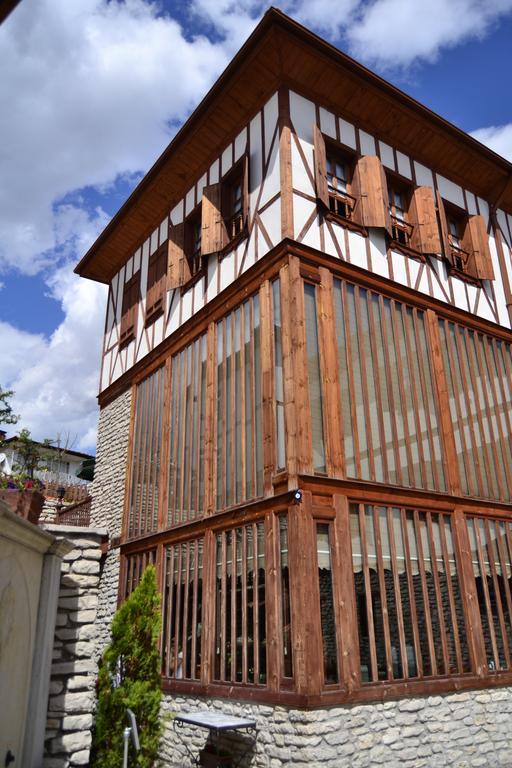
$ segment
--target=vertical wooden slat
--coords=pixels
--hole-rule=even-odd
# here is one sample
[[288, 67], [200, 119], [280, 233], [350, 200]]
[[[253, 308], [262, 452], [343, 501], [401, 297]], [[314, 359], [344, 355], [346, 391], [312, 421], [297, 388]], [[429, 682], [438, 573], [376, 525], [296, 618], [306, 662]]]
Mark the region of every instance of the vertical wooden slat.
[[392, 508], [388, 506], [386, 509], [386, 522], [388, 529], [388, 536], [390, 548], [390, 554], [393, 578], [393, 585], [397, 615], [397, 619], [400, 648], [400, 657], [402, 669], [402, 677], [407, 678], [409, 677], [408, 661], [406, 649], [406, 643], [400, 586], [395, 537], [395, 532], [392, 513]]
[[442, 434], [443, 455], [446, 456], [445, 470], [449, 489], [453, 494], [461, 495], [461, 485], [453, 427], [447, 383], [445, 375], [439, 332], [437, 315], [431, 310], [427, 310], [426, 315], [428, 334], [431, 349], [434, 379], [437, 391], [439, 406], [440, 425]]
[[412, 400], [414, 416], [414, 424], [416, 432], [416, 440], [418, 448], [420, 479], [419, 485], [423, 488], [428, 488], [428, 484], [427, 479], [421, 425], [419, 414], [420, 409], [417, 388], [416, 378], [414, 374], [414, 357], [412, 353], [409, 326], [407, 321], [408, 311], [406, 307], [402, 305], [401, 316], [401, 325], [405, 342], [405, 346], [410, 385], [412, 393]]
[[231, 529], [231, 593], [229, 597], [231, 602], [231, 667], [230, 678], [232, 682], [236, 682], [236, 666], [238, 650], [237, 643], [237, 624], [236, 620], [237, 612], [236, 598], [237, 578], [237, 567], [238, 545], [237, 538], [238, 528]]
[[[448, 595], [452, 627], [457, 665], [457, 671], [461, 674], [464, 670], [460, 642], [457, 615], [453, 590], [451, 569], [446, 539], [445, 524], [445, 515], [439, 514], [439, 523], [441, 547], [446, 577]], [[455, 567], [457, 571], [457, 564], [455, 561]], [[456, 577], [459, 578], [458, 572]]]
[[396, 470], [396, 483], [402, 486], [402, 472], [396, 416], [398, 404], [395, 404], [395, 397], [393, 389], [392, 377], [394, 372], [391, 367], [389, 348], [390, 342], [384, 308], [384, 298], [379, 294], [379, 304], [380, 326], [382, 330], [383, 348], [385, 367], [386, 380], [389, 402], [393, 450]]
[[290, 106], [289, 101], [289, 91], [285, 86], [281, 86], [278, 91], [278, 115], [279, 137], [280, 177], [281, 201], [281, 238], [293, 238], [294, 234], [292, 178], [291, 133]]
[[356, 690], [360, 685], [360, 666], [359, 643], [357, 628], [357, 618], [353, 574], [352, 555], [350, 537], [350, 516], [348, 498], [339, 494], [333, 494], [333, 503], [336, 515], [333, 529], [334, 538], [333, 553], [334, 592], [339, 618], [337, 637], [341, 654], [340, 665], [340, 678], [344, 687], [350, 692]]
[[216, 536], [212, 530], [207, 530], [204, 538], [203, 561], [203, 580], [201, 628], [201, 662], [200, 679], [202, 685], [206, 685], [214, 678], [216, 645], [218, 641], [216, 634], [216, 624], [217, 620], [216, 611], [216, 565], [217, 557]]
[[177, 589], [176, 596], [175, 626], [174, 647], [174, 667], [172, 671], [172, 676], [177, 677], [178, 667], [179, 641], [181, 626], [182, 611], [181, 586], [182, 556], [182, 549], [180, 543], [174, 547], [174, 565], [176, 577], [176, 585]]
[[372, 519], [374, 532], [377, 566], [377, 572], [379, 585], [380, 599], [382, 610], [382, 620], [384, 636], [384, 641], [386, 661], [386, 671], [388, 680], [393, 680], [393, 664], [392, 657], [388, 607], [387, 602], [387, 597], [382, 549], [382, 541], [380, 527], [379, 513], [380, 507], [373, 506], [372, 511]]
[[337, 357], [336, 330], [334, 317], [333, 288], [333, 280], [331, 271], [321, 266], [320, 271], [321, 285], [317, 290], [317, 298], [320, 354], [323, 388], [324, 433], [326, 441], [326, 462], [329, 476], [338, 477], [345, 477], [345, 460], [344, 451], [341, 395]]
[[266, 280], [260, 288], [261, 348], [262, 396], [263, 444], [263, 487], [265, 497], [273, 494], [272, 478], [275, 466], [275, 429], [274, 364], [274, 353], [271, 292], [270, 282]]
[[204, 507], [207, 514], [211, 514], [215, 507], [218, 452], [218, 447], [216, 448], [217, 427], [216, 384], [217, 359], [216, 350], [216, 324], [212, 322], [208, 324], [207, 339], [206, 396], [206, 403], [204, 449], [205, 478], [204, 483]]
[[359, 526], [361, 543], [362, 565], [365, 593], [365, 598], [367, 617], [368, 632], [370, 651], [371, 681], [376, 682], [379, 680], [376, 647], [376, 638], [373, 614], [372, 595], [371, 582], [368, 555], [368, 545], [366, 531], [365, 509], [363, 504], [358, 505]]
[[[434, 487], [440, 491], [441, 487], [437, 465], [437, 461], [432, 424], [431, 408], [429, 406], [429, 399], [426, 381], [431, 381], [431, 373], [429, 365], [429, 359], [424, 360], [423, 355], [418, 351], [422, 348], [418, 342], [420, 335], [420, 323], [418, 310], [414, 307], [413, 312], [413, 324], [416, 354], [419, 368], [419, 376], [422, 396], [423, 408], [426, 421], [428, 442]], [[428, 354], [428, 340], [425, 327], [426, 319], [423, 312], [421, 314], [422, 319], [421, 322], [422, 330], [425, 331], [425, 340]], [[432, 391], [434, 402], [434, 409], [433, 418], [438, 419], [438, 410], [436, 404], [434, 391]]]
[[402, 540], [403, 542], [408, 594], [409, 594], [409, 601], [411, 609], [411, 617], [414, 647], [418, 677], [423, 677], [424, 673], [422, 650], [419, 634], [419, 627], [413, 576], [410, 551], [410, 546], [406, 514], [406, 510], [402, 507], [400, 511]]
[[160, 469], [158, 481], [159, 488], [158, 531], [167, 527], [167, 517], [169, 490], [168, 475], [170, 464], [170, 457], [171, 453], [170, 438], [171, 404], [171, 377], [172, 359], [170, 356], [166, 361], [163, 373], [164, 379], [162, 408], [163, 408]]
[[189, 628], [188, 623], [189, 613], [188, 609], [189, 603], [189, 590], [190, 586], [189, 582], [190, 560], [190, 555], [191, 545], [189, 541], [185, 544], [181, 544], [182, 552], [184, 547], [186, 553], [185, 558], [185, 566], [182, 562], [184, 589], [184, 593], [182, 609], [182, 662], [183, 678], [187, 677], [187, 664], [188, 660], [187, 641]]
[[240, 427], [241, 431], [240, 435], [241, 455], [241, 496], [242, 500], [247, 499], [247, 485], [246, 481], [247, 475], [247, 457], [246, 434], [246, 377], [245, 354], [245, 314], [246, 302], [241, 306], [240, 317], [240, 390], [239, 394], [240, 402]]
[[[507, 634], [499, 585], [494, 558], [494, 554], [491, 543], [491, 539], [489, 523], [488, 519], [483, 519], [486, 542], [486, 547], [490, 570], [494, 588], [495, 596], [495, 603], [497, 610], [500, 629], [506, 664], [507, 668], [510, 668], [510, 655]], [[501, 662], [497, 668], [501, 669]]]
[[431, 665], [431, 673], [437, 676], [437, 660], [435, 652], [435, 645], [433, 636], [430, 606], [428, 589], [425, 570], [423, 547], [419, 522], [419, 514], [417, 510], [413, 510], [414, 531], [416, 540], [416, 547], [418, 555], [418, 562], [424, 607], [427, 641]]
[[482, 587], [484, 595], [485, 608], [487, 616], [488, 627], [490, 634], [491, 644], [493, 652], [495, 669], [500, 669], [500, 663], [494, 624], [494, 620], [487, 579], [485, 564], [485, 558], [481, 540], [479, 527], [477, 523], [477, 519], [473, 517], [473, 530], [476, 542], [478, 558], [480, 570]]
[[[387, 442], [383, 417], [383, 405], [382, 396], [383, 388], [381, 383], [378, 359], [378, 346], [374, 315], [373, 314], [373, 305], [372, 294], [368, 292], [366, 300], [366, 309], [368, 316], [368, 324], [370, 348], [372, 363], [372, 371], [375, 382], [376, 404], [379, 438], [380, 452], [382, 464], [382, 478], [385, 482], [390, 482], [388, 469]], [[378, 480], [382, 479], [375, 477]]]
[[242, 682], [247, 684], [248, 680], [248, 636], [247, 632], [248, 628], [247, 588], [247, 526], [242, 527], [241, 575], [241, 590], [242, 604], [241, 611], [242, 633]]
[[366, 366], [365, 341], [362, 326], [360, 290], [356, 285], [354, 292], [358, 344], [359, 348], [359, 361], [361, 372], [361, 378], [365, 428], [367, 443], [369, 462], [369, 469], [370, 479], [375, 480], [374, 442], [369, 401], [368, 394], [368, 382]]
[[425, 515], [425, 522], [429, 546], [433, 580], [434, 580], [434, 587], [437, 609], [440, 632], [440, 637], [444, 668], [444, 675], [450, 674], [450, 665], [447, 640], [447, 634], [443, 606], [441, 589], [437, 567], [437, 561], [431, 513], [427, 512]]

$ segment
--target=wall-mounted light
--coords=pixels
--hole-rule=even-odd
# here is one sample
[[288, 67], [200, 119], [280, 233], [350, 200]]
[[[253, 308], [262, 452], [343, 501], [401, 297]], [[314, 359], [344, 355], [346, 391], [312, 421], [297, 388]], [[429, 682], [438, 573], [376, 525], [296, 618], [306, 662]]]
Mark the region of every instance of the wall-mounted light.
[[294, 493], [294, 499], [297, 501], [301, 501], [302, 497], [302, 491], [299, 489], [297, 489]]

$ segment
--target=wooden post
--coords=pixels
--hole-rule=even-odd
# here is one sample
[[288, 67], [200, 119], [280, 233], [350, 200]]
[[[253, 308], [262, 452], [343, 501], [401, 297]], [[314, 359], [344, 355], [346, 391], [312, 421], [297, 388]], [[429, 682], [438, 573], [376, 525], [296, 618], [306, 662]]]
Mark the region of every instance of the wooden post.
[[356, 609], [353, 577], [349, 511], [348, 498], [339, 494], [333, 494], [333, 504], [336, 515], [333, 528], [334, 536], [333, 558], [334, 592], [336, 602], [339, 607], [339, 613], [337, 642], [341, 649], [341, 657], [340, 682], [350, 693], [360, 687], [360, 659]]
[[211, 322], [208, 326], [207, 337], [206, 387], [206, 406], [204, 439], [205, 449], [204, 461], [205, 465], [204, 498], [204, 507], [206, 514], [212, 514], [215, 508], [216, 492], [217, 457], [216, 452], [217, 414], [215, 395], [216, 363], [216, 332], [215, 323]]
[[280, 173], [281, 199], [281, 234], [282, 238], [294, 238], [292, 175], [291, 140], [291, 128], [289, 98], [289, 92], [287, 88], [283, 86], [278, 90], [278, 106]]
[[265, 497], [273, 495], [272, 478], [275, 466], [275, 428], [276, 418], [275, 413], [274, 380], [274, 353], [271, 292], [271, 283], [267, 279], [260, 288], [261, 324], [261, 346], [263, 433], [263, 488]]

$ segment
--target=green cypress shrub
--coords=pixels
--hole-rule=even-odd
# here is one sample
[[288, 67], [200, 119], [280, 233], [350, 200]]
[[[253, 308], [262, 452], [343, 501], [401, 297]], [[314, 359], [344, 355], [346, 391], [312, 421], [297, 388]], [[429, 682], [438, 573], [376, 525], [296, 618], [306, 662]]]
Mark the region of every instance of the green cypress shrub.
[[155, 567], [149, 566], [145, 571], [138, 586], [117, 611], [113, 619], [111, 630], [111, 642], [104, 652], [99, 669], [97, 687], [98, 696], [90, 766], [98, 768], [118, 768], [122, 765], [123, 749], [123, 730], [127, 726], [126, 709], [130, 708], [136, 716], [141, 749], [136, 755], [130, 744], [130, 766], [141, 768], [151, 768], [157, 757], [160, 738], [163, 730], [160, 715], [161, 694], [160, 657], [157, 644], [161, 626], [160, 598], [157, 587]]

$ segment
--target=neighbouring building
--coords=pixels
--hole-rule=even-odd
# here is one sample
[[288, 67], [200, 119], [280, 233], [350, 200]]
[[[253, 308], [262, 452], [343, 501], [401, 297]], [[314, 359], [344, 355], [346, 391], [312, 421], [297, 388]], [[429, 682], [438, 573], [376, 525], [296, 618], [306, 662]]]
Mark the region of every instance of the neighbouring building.
[[[101, 410], [91, 524], [109, 529], [110, 545], [100, 584], [97, 637], [105, 644], [116, 603], [131, 592], [147, 563], [155, 563], [163, 596], [162, 679], [167, 709], [213, 708], [254, 715], [260, 727], [252, 764], [256, 766], [485, 766], [510, 765], [512, 708], [512, 164], [279, 12], [271, 8], [235, 58], [76, 268], [80, 275], [109, 285], [99, 402]], [[162, 746], [165, 757], [178, 762], [184, 752], [183, 738], [169, 729]]]

